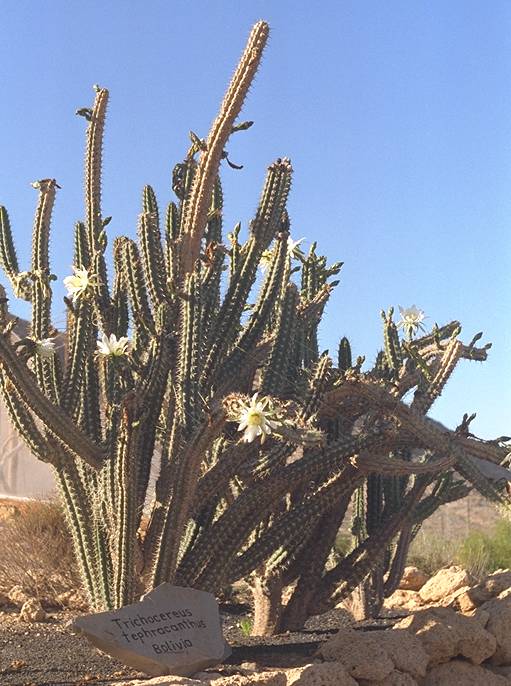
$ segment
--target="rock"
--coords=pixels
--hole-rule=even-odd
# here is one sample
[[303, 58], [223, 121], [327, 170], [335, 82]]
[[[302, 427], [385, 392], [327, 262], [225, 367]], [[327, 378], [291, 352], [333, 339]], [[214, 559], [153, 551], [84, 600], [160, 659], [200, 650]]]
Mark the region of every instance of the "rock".
[[[286, 686], [357, 686], [357, 682], [350, 676], [345, 668], [342, 664], [334, 662], [319, 664], [313, 664], [298, 668], [286, 671]], [[213, 683], [218, 684], [218, 682]]]
[[454, 657], [463, 656], [475, 664], [479, 664], [493, 655], [497, 644], [495, 637], [478, 622], [473, 619], [457, 613], [449, 608], [435, 607], [419, 611], [405, 618], [396, 624], [394, 629], [405, 629], [417, 636], [429, 657], [429, 664], [434, 665], [446, 662]]
[[481, 615], [483, 612], [489, 615], [485, 624], [486, 631], [493, 635], [496, 640], [496, 649], [491, 659], [491, 663], [497, 665], [506, 665], [511, 664], [511, 597], [505, 597], [503, 598], [495, 598], [485, 603], [476, 611], [475, 616]]
[[201, 681], [184, 677], [174, 676], [164, 676], [146, 680], [134, 680], [115, 682], [115, 686], [205, 686], [206, 682]]
[[59, 594], [54, 598], [58, 606], [67, 607], [65, 608], [80, 610], [87, 608], [87, 603], [84, 597], [78, 591], [74, 590], [70, 590]]
[[350, 675], [356, 679], [366, 679], [380, 681], [390, 674], [394, 668], [394, 664], [389, 655], [381, 646], [377, 637], [371, 634], [348, 629], [342, 629], [321, 646], [318, 652], [328, 662], [336, 661], [342, 663]]
[[384, 649], [391, 659], [396, 669], [410, 675], [416, 679], [422, 677], [426, 674], [426, 669], [429, 662], [429, 656], [424, 649], [421, 642], [418, 638], [407, 631], [398, 629], [393, 629], [380, 632], [375, 632], [380, 646]]
[[31, 597], [24, 590], [21, 585], [16, 585], [11, 588], [7, 594], [9, 600], [14, 606], [20, 607]]
[[163, 583], [144, 595], [142, 600], [111, 611], [79, 616], [73, 619], [72, 626], [74, 630], [85, 635], [95, 647], [118, 659], [124, 664], [144, 672], [150, 676], [173, 675], [188, 676], [222, 662], [231, 652], [223, 637], [217, 601], [213, 594], [189, 588], [174, 586], [169, 583]]
[[480, 585], [493, 597], [500, 595], [503, 592], [511, 588], [511, 570], [507, 569], [499, 569], [486, 577], [486, 578]]
[[384, 679], [380, 681], [371, 681], [363, 679], [358, 681], [359, 686], [418, 686], [418, 683], [411, 675], [395, 670]]
[[504, 677], [496, 674], [491, 671], [458, 659], [435, 667], [427, 674], [422, 686], [509, 686], [509, 681]]
[[421, 599], [426, 603], [434, 603], [450, 595], [462, 587], [472, 585], [472, 580], [468, 572], [459, 566], [452, 566], [440, 570], [426, 582], [419, 592]]
[[1, 591], [0, 592], [0, 607], [5, 606], [11, 604], [11, 602], [7, 594]]
[[404, 570], [398, 589], [402, 590], [419, 591], [430, 578], [426, 573], [414, 566], [407, 566]]
[[283, 670], [273, 670], [245, 675], [239, 674], [228, 676], [223, 676], [200, 674], [204, 679], [176, 677], [159, 677], [147, 680], [139, 680], [127, 682], [122, 682], [115, 686], [252, 686], [312, 686], [357, 686], [357, 682], [349, 675], [344, 667], [338, 663], [324, 663], [322, 664], [312, 664], [293, 669]]
[[398, 589], [385, 600], [384, 605], [388, 608], [399, 608], [409, 610], [416, 610], [424, 604], [418, 592], [409, 590]]
[[509, 680], [511, 681], [511, 665], [505, 665], [501, 666], [493, 665], [488, 665], [488, 669], [494, 673], [505, 677]]
[[19, 616], [20, 620], [32, 623], [35, 622], [40, 622], [44, 621], [47, 617], [46, 613], [43, 608], [39, 600], [35, 598], [30, 598], [25, 602], [21, 608]]
[[459, 591], [454, 599], [453, 605], [461, 612], [465, 614], [472, 612], [475, 609], [491, 598], [489, 593], [479, 586], [473, 587], [462, 587]]

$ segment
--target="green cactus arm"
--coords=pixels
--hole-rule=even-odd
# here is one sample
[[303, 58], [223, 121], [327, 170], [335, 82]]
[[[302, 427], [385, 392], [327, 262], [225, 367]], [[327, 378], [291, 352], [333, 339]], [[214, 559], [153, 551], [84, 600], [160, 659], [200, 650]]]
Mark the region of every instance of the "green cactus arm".
[[178, 366], [179, 372], [179, 399], [177, 407], [181, 415], [181, 422], [184, 428], [184, 434], [189, 435], [200, 420], [201, 415], [200, 384], [199, 379], [201, 371], [200, 365], [204, 345], [201, 333], [202, 315], [199, 276], [196, 272], [186, 275], [180, 321], [179, 358]]
[[[167, 299], [166, 291], [167, 275], [159, 225], [158, 210], [145, 211], [139, 216], [138, 232], [145, 282], [154, 309]], [[147, 185], [144, 190], [144, 207], [155, 207], [154, 191]]]
[[88, 358], [92, 353], [91, 347], [95, 346], [94, 331], [92, 320], [92, 307], [90, 301], [81, 297], [76, 306], [73, 325], [70, 333], [68, 345], [68, 358], [66, 370], [62, 386], [61, 401], [61, 406], [69, 416], [74, 416], [79, 412], [81, 386]]
[[290, 584], [296, 580], [296, 585], [284, 609], [282, 619], [282, 625], [292, 631], [300, 629], [311, 612], [311, 606], [317, 585], [317, 581], [324, 572], [328, 557], [333, 547], [340, 527], [344, 519], [349, 502], [347, 497], [338, 501], [334, 507], [323, 515], [314, 529], [306, 540], [307, 544], [303, 547], [298, 556], [284, 576], [284, 584]]
[[96, 87], [96, 95], [86, 134], [85, 175], [85, 206], [90, 256], [94, 255], [99, 248], [99, 242], [100, 234], [103, 228], [101, 209], [101, 182], [103, 138], [109, 94], [107, 89]]
[[424, 392], [417, 390], [413, 400], [411, 406], [414, 411], [422, 414], [426, 414], [434, 402], [441, 394], [448, 380], [455, 368], [462, 354], [462, 345], [460, 341], [452, 339], [445, 350], [438, 370], [427, 386]]
[[338, 366], [341, 372], [345, 372], [352, 367], [352, 358], [351, 347], [348, 338], [344, 337], [340, 339], [338, 354]]
[[[49, 244], [50, 236], [51, 217], [54, 205], [57, 185], [55, 179], [45, 179], [32, 184], [39, 189], [38, 201], [34, 221], [32, 237], [32, 259], [31, 263], [32, 289], [32, 310], [31, 335], [35, 341], [41, 341], [51, 337], [52, 330], [51, 321], [51, 310], [52, 294], [50, 286]], [[34, 369], [39, 386], [44, 390], [45, 394], [57, 404], [59, 396], [59, 392], [56, 386], [55, 365], [54, 360], [48, 359], [41, 359], [36, 352], [34, 359]]]
[[47, 274], [49, 270], [49, 245], [51, 217], [55, 200], [56, 190], [58, 186], [55, 179], [45, 179], [36, 182], [32, 185], [39, 190], [38, 202], [35, 215], [32, 238], [32, 254], [31, 269], [34, 274], [40, 273]]
[[278, 520], [262, 533], [260, 537], [238, 556], [234, 558], [221, 579], [209, 578], [208, 574], [203, 575], [200, 580], [201, 588], [215, 588], [225, 582], [231, 583], [247, 575], [299, 532], [303, 530], [303, 523], [315, 522], [326, 512], [330, 510], [340, 499], [348, 498], [355, 489], [361, 477], [357, 477], [356, 472], [347, 466], [329, 479], [313, 492], [303, 501], [283, 514]]
[[63, 446], [67, 450], [80, 459], [82, 459], [93, 467], [99, 468], [103, 459], [103, 449], [91, 440], [74, 426], [67, 414], [53, 404], [39, 389], [32, 374], [14, 352], [2, 334], [0, 338], [0, 369], [4, 377], [10, 381], [16, 388], [25, 405], [42, 421], [45, 427]]
[[386, 454], [382, 455], [378, 455], [371, 452], [362, 452], [350, 460], [359, 469], [361, 473], [373, 473], [381, 475], [400, 475], [398, 476], [425, 474], [432, 474], [441, 472], [453, 466], [455, 462], [455, 456], [451, 454], [445, 457], [422, 463], [411, 462], [394, 458], [389, 459]]
[[291, 176], [291, 166], [287, 160], [279, 160], [269, 168], [256, 216], [251, 225], [251, 235], [244, 247], [244, 253], [240, 260], [240, 267], [233, 276], [218, 315], [211, 326], [212, 337], [208, 342], [208, 351], [202, 375], [202, 383], [206, 386], [212, 382], [215, 373], [223, 361], [225, 353], [237, 335], [240, 317], [256, 277], [257, 269], [261, 255], [273, 237], [281, 219], [290, 188]]
[[178, 550], [177, 545], [168, 545], [169, 540], [179, 541], [183, 533], [193, 505], [200, 468], [206, 448], [219, 436], [225, 423], [226, 417], [223, 407], [212, 408], [210, 416], [200, 425], [176, 464], [173, 476], [173, 495], [164, 520], [161, 534], [158, 541], [158, 550], [154, 557], [156, 561], [152, 571], [152, 581], [154, 585], [173, 578], [177, 562]]
[[39, 430], [22, 398], [17, 391], [16, 387], [5, 375], [0, 374], [0, 392], [12, 423], [27, 446], [33, 454], [43, 461], [47, 462], [53, 459], [46, 440], [43, 435]]
[[199, 255], [200, 246], [207, 220], [207, 211], [217, 175], [223, 151], [257, 70], [259, 65], [269, 32], [269, 27], [265, 22], [261, 21], [254, 25], [242, 56], [226, 93], [219, 112], [206, 141], [206, 149], [202, 154], [194, 176], [190, 197], [185, 205], [183, 239], [181, 254], [183, 273], [191, 272]]
[[316, 596], [316, 602], [323, 602], [328, 599], [330, 605], [337, 603], [348, 595], [355, 587], [361, 583], [386, 550], [389, 541], [393, 539], [399, 529], [407, 524], [413, 513], [413, 509], [424, 493], [427, 486], [427, 479], [420, 479], [414, 486], [404, 501], [402, 510], [389, 518], [381, 528], [367, 538], [333, 568], [324, 574]]
[[133, 241], [125, 237], [120, 237], [117, 244], [122, 264], [122, 272], [124, 281], [129, 297], [134, 323], [143, 329], [150, 332], [154, 332], [154, 322], [152, 313], [148, 303], [147, 294], [144, 278], [141, 266], [140, 254], [136, 245]]
[[291, 282], [287, 287], [283, 298], [282, 305], [277, 325], [276, 335], [271, 349], [271, 353], [262, 374], [261, 385], [261, 394], [266, 395], [277, 395], [281, 389], [282, 383], [282, 376], [286, 377], [284, 370], [289, 366], [290, 355], [294, 341], [294, 334], [296, 327], [298, 299], [299, 299], [297, 288]]
[[207, 256], [207, 264], [201, 275], [201, 283], [200, 292], [202, 314], [201, 323], [204, 340], [212, 339], [212, 327], [220, 309], [221, 296], [220, 292], [226, 252], [225, 247], [215, 242], [208, 243]]
[[116, 523], [117, 535], [115, 543], [114, 574], [113, 582], [115, 607], [121, 607], [133, 601], [134, 597], [134, 575], [135, 571], [134, 562], [135, 548], [136, 516], [138, 511], [136, 466], [135, 462], [137, 444], [140, 439], [139, 422], [133, 396], [126, 398], [123, 404], [115, 456], [116, 470]]
[[381, 313], [384, 325], [384, 350], [386, 358], [387, 366], [393, 372], [394, 378], [397, 378], [403, 362], [403, 357], [397, 327], [392, 319], [393, 313], [393, 308], [391, 308], [387, 314], [383, 310]]
[[361, 448], [372, 446], [376, 447], [383, 440], [380, 435], [369, 434], [361, 438], [350, 438], [331, 445], [319, 451], [312, 451], [296, 462], [277, 468], [266, 477], [261, 479], [237, 498], [223, 515], [219, 517], [205, 535], [201, 535], [196, 543], [191, 557], [182, 559], [179, 574], [195, 583], [205, 568], [214, 575], [221, 576], [222, 570], [235, 553], [240, 541], [245, 541], [250, 533], [283, 495], [305, 481], [340, 468], [347, 457], [357, 453]]
[[388, 597], [398, 589], [405, 567], [410, 544], [412, 539], [412, 523], [408, 523], [402, 527], [397, 540], [388, 573], [387, 578], [384, 583], [383, 596]]
[[90, 269], [91, 265], [91, 259], [88, 241], [87, 229], [83, 222], [75, 222], [74, 239], [74, 260], [73, 264], [86, 269]]
[[222, 221], [223, 199], [223, 192], [220, 177], [217, 175], [215, 182], [211, 198], [211, 202], [208, 213], [207, 225], [205, 235], [207, 246], [211, 243], [216, 243], [220, 244], [222, 241]]
[[95, 548], [91, 533], [90, 521], [92, 516], [87, 504], [86, 498], [74, 465], [70, 469], [62, 468], [54, 470], [55, 481], [66, 506], [65, 510], [71, 534], [74, 551], [89, 600], [92, 607], [100, 607], [100, 600], [97, 593], [96, 571], [94, 567], [95, 555]]
[[303, 407], [300, 413], [300, 417], [305, 420], [311, 417], [318, 411], [322, 397], [330, 385], [331, 380], [332, 360], [327, 354], [323, 354], [313, 369], [313, 373], [310, 380], [307, 394], [304, 400]]
[[249, 354], [256, 342], [261, 336], [266, 326], [272, 310], [279, 301], [278, 295], [285, 285], [286, 268], [288, 260], [287, 233], [282, 233], [277, 238], [277, 244], [274, 256], [269, 266], [255, 306], [249, 319], [235, 343], [234, 349], [224, 363], [222, 372], [228, 375], [236, 374], [244, 364], [245, 357]]
[[20, 273], [17, 256], [13, 239], [8, 212], [4, 206], [0, 206], [0, 264], [15, 291], [18, 284], [18, 274]]

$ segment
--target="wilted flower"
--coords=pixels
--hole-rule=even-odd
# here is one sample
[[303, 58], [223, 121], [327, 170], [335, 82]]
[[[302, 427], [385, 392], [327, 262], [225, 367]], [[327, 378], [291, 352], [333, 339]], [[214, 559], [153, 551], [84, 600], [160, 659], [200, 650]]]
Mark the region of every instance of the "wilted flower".
[[244, 431], [243, 442], [251, 443], [256, 437], [261, 436], [261, 443], [264, 443], [265, 439], [278, 424], [269, 418], [274, 415], [274, 411], [270, 405], [270, 398], [265, 398], [258, 400], [256, 392], [251, 399], [250, 404], [245, 403], [241, 406], [239, 414], [236, 420], [240, 422], [238, 427], [238, 431]]
[[119, 357], [124, 355], [128, 352], [130, 343], [128, 337], [122, 337], [117, 339], [116, 335], [112, 333], [109, 338], [104, 332], [101, 340], [97, 341], [98, 353], [105, 356]]
[[97, 281], [96, 276], [91, 274], [84, 268], [72, 266], [74, 274], [64, 278], [64, 285], [68, 291], [68, 295], [72, 297], [72, 301], [74, 302], [84, 294], [89, 288], [94, 286]]
[[425, 331], [424, 327], [422, 323], [425, 318], [425, 313], [414, 305], [410, 306], [412, 307], [406, 308], [398, 307], [401, 315], [401, 319], [397, 325], [397, 328], [403, 328], [408, 338], [411, 338], [418, 330]]
[[35, 350], [37, 355], [43, 359], [50, 359], [53, 357], [55, 350], [55, 343], [53, 338], [44, 338], [46, 339], [37, 340], [35, 343]]

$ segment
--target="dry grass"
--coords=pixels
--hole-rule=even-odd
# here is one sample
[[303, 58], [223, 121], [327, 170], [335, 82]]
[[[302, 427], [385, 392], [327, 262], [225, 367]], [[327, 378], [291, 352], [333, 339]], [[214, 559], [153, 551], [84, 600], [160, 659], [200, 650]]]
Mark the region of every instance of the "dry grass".
[[73, 558], [70, 536], [67, 530], [62, 509], [57, 502], [29, 501], [31, 502], [2, 501], [0, 509], [1, 518], [0, 523], [0, 590], [5, 592], [17, 584], [26, 592], [42, 599], [54, 599], [56, 595], [65, 591], [79, 588], [78, 576]]

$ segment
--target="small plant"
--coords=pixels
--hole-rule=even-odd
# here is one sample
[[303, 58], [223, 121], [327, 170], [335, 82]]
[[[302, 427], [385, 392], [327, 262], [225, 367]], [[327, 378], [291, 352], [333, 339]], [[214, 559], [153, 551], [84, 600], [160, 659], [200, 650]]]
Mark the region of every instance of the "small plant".
[[253, 623], [252, 619], [248, 618], [244, 618], [240, 620], [238, 625], [243, 636], [247, 637], [251, 635], [253, 627]]
[[511, 523], [507, 520], [501, 520], [495, 524], [492, 531], [488, 533], [477, 531], [470, 533], [461, 543], [456, 553], [457, 560], [477, 578], [481, 577], [498, 569], [511, 568]]

